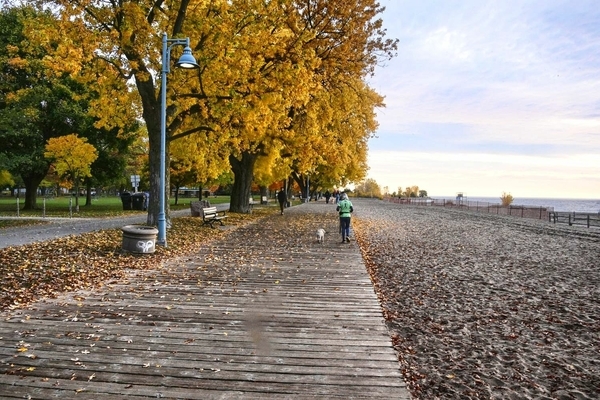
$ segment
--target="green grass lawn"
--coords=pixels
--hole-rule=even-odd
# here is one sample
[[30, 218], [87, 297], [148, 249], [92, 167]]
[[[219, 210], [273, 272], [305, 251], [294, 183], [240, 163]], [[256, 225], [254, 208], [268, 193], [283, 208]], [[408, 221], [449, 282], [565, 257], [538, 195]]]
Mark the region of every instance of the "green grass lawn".
[[[24, 217], [43, 217], [45, 207], [45, 216], [50, 217], [70, 217], [68, 216], [89, 218], [98, 217], [104, 217], [145, 213], [145, 211], [137, 210], [123, 210], [123, 205], [120, 197], [114, 196], [101, 196], [92, 199], [91, 205], [85, 206], [85, 197], [79, 197], [79, 212], [75, 212], [75, 197], [63, 196], [61, 197], [49, 198], [44, 201], [43, 197], [37, 198], [37, 210], [23, 210], [24, 200], [19, 199], [19, 216]], [[13, 197], [0, 197], [0, 216], [17, 216], [17, 199]], [[176, 206], [174, 197], [170, 199], [170, 209], [175, 210], [189, 208], [192, 201], [197, 201], [197, 199], [188, 197], [184, 198], [180, 197]], [[230, 200], [229, 196], [209, 197], [210, 204], [215, 204], [228, 203]], [[71, 199], [71, 213], [69, 209], [70, 203]]]

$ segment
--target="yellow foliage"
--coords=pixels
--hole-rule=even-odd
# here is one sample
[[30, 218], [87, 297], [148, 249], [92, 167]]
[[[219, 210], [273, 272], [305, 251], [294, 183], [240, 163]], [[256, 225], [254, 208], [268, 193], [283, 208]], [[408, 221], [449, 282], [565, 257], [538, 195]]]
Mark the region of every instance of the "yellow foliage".
[[369, 178], [355, 186], [354, 192], [356, 196], [372, 197], [376, 197], [381, 198], [382, 196], [381, 189], [378, 183], [373, 179]]
[[7, 186], [14, 186], [15, 184], [14, 180], [12, 176], [9, 171], [5, 170], [0, 170], [0, 189], [1, 189]]
[[[167, 132], [173, 156], [183, 170], [194, 168], [204, 177], [216, 176], [230, 155], [236, 157], [243, 153], [258, 155], [256, 175], [259, 179], [277, 179], [292, 169], [298, 173], [317, 172], [329, 180], [343, 183], [363, 180], [367, 170], [367, 142], [376, 130], [375, 108], [383, 106], [382, 98], [365, 84], [364, 77], [373, 70], [379, 56], [387, 56], [396, 45], [382, 39], [381, 22], [375, 18], [381, 9], [375, 0], [339, 1], [332, 7], [325, 1], [315, 1], [308, 10], [297, 1], [230, 0], [187, 2], [169, 2], [158, 8], [152, 0], [104, 2], [100, 9], [87, 1], [55, 0], [62, 12], [60, 25], [47, 27], [38, 36], [40, 43], [60, 42], [50, 60], [57, 72], [77, 72], [79, 80], [96, 86], [99, 97], [94, 103], [94, 116], [99, 117], [98, 126], [123, 126], [127, 120], [144, 118], [149, 134], [151, 173], [157, 171], [159, 108], [159, 82], [162, 65], [161, 34], [168, 31], [170, 37], [188, 37], [200, 69], [185, 72], [173, 67], [168, 75], [167, 96]], [[176, 60], [182, 50], [181, 46], [172, 46], [171, 61]], [[80, 62], [79, 69], [70, 63]]]
[[76, 182], [81, 178], [87, 177], [91, 176], [90, 167], [93, 162], [97, 159], [98, 153], [94, 146], [88, 143], [86, 138], [80, 138], [75, 134], [72, 134], [49, 139], [46, 145], [44, 154], [47, 159], [51, 160], [59, 176], [68, 177], [72, 182]]
[[514, 199], [512, 195], [509, 193], [503, 192], [500, 198], [502, 206], [508, 206], [513, 203]]

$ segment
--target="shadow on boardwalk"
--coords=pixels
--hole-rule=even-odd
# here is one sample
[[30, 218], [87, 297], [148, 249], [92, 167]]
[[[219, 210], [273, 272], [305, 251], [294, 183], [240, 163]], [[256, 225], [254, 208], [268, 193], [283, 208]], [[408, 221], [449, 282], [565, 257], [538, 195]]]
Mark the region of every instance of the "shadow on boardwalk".
[[[235, 230], [225, 239], [208, 243], [196, 254], [175, 260], [153, 271], [132, 271], [127, 280], [109, 283], [100, 291], [79, 292], [36, 303], [25, 309], [2, 313], [0, 325], [0, 397], [42, 399], [175, 398], [179, 399], [358, 398], [409, 399], [374, 291], [355, 243], [341, 244], [337, 232], [337, 217], [332, 205], [320, 203], [302, 205]], [[320, 226], [328, 231], [324, 245], [317, 244], [313, 233]]]

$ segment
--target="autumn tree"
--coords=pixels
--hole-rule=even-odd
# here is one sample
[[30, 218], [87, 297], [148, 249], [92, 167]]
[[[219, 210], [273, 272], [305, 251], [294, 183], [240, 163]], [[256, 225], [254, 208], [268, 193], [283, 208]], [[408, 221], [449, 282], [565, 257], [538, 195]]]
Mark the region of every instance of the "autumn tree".
[[[223, 131], [227, 132], [227, 146], [231, 149], [228, 160], [235, 178], [232, 187], [230, 210], [241, 212], [249, 211], [248, 202], [257, 162], [261, 157], [264, 165], [275, 165], [271, 162], [277, 159], [284, 145], [282, 141], [287, 137], [293, 137], [295, 133], [290, 128], [290, 110], [294, 107], [300, 107], [308, 101], [310, 90], [315, 86], [312, 69], [318, 62], [313, 51], [305, 45], [311, 38], [313, 34], [296, 26], [294, 18], [297, 12], [292, 1], [271, 2], [253, 1], [234, 1], [226, 14], [226, 21], [220, 24], [217, 32], [206, 32], [214, 40], [220, 40], [209, 47], [218, 50], [204, 67], [202, 79], [208, 79], [216, 85], [211, 92], [204, 90], [208, 96], [203, 106], [211, 111], [212, 118], [224, 121]], [[283, 177], [276, 171], [266, 171], [262, 169], [261, 175], [272, 175], [277, 180]], [[228, 74], [222, 73], [224, 68]]]
[[9, 186], [14, 186], [15, 182], [12, 176], [9, 171], [5, 170], [0, 170], [0, 190], [5, 188]]
[[170, 148], [171, 187], [176, 187], [183, 185], [199, 185], [201, 190], [203, 185], [207, 185], [212, 182], [217, 182], [222, 175], [230, 170], [227, 158], [229, 153], [226, 147], [221, 141], [221, 137], [213, 132], [209, 132], [204, 135], [188, 135], [172, 142]]
[[117, 184], [123, 180], [126, 169], [127, 162], [130, 158], [130, 153], [135, 150], [134, 143], [139, 140], [141, 135], [145, 136], [145, 131], [137, 120], [130, 120], [129, 124], [123, 124], [121, 129], [116, 127], [99, 129], [92, 126], [80, 134], [98, 151], [98, 156], [94, 162], [90, 165], [90, 176], [84, 179], [84, 183], [86, 187], [86, 206], [91, 206], [91, 187], [99, 188], [108, 185]]
[[379, 59], [392, 57], [396, 47], [396, 42], [385, 38], [385, 31], [381, 29], [381, 20], [375, 17], [384, 10], [376, 2], [367, 0], [354, 2], [336, 1], [320, 1], [303, 4], [300, 8], [299, 25], [315, 34], [315, 38], [306, 44], [318, 55], [319, 64], [313, 71], [317, 86], [311, 93], [310, 101], [304, 106], [290, 110], [293, 120], [291, 125], [297, 134], [292, 142], [288, 142], [288, 150], [291, 154], [295, 180], [304, 189], [308, 172], [312, 176], [316, 174], [319, 181], [333, 183], [339, 186], [363, 179], [367, 170], [367, 142], [377, 126], [373, 109], [383, 106], [382, 99], [364, 83], [365, 76], [372, 74]]
[[413, 186], [409, 187], [406, 187], [404, 191], [403, 191], [401, 195], [405, 197], [418, 197], [419, 195], [419, 187], [417, 186]]
[[[236, 179], [232, 196], [232, 208], [243, 211], [249, 188], [247, 182], [259, 156], [273, 160], [278, 158], [269, 153], [276, 151], [304, 192], [309, 174], [315, 184], [312, 188], [334, 183], [342, 184], [363, 178], [366, 172], [367, 139], [375, 131], [374, 107], [382, 105], [381, 99], [363, 83], [364, 76], [372, 72], [379, 56], [390, 57], [397, 43], [385, 40], [380, 20], [374, 19], [382, 10], [376, 2], [366, 0], [354, 2], [340, 1], [279, 2], [279, 7], [285, 4], [285, 26], [280, 26], [274, 17], [268, 21], [274, 25], [269, 32], [277, 32], [284, 37], [279, 46], [271, 39], [268, 43], [274, 43], [275, 58], [271, 55], [267, 57], [260, 47], [251, 49], [257, 54], [252, 57], [253, 70], [261, 72], [253, 82], [268, 82], [275, 71], [278, 77], [295, 77], [288, 85], [296, 101], [290, 104], [283, 102], [276, 103], [290, 121], [279, 120], [273, 126], [265, 126], [262, 134], [254, 128], [253, 134], [242, 136], [246, 142], [238, 155], [232, 154], [230, 160]], [[247, 85], [259, 99], [271, 98], [268, 86]], [[298, 90], [293, 84], [301, 80], [303, 84]], [[282, 15], [279, 8], [270, 15]], [[281, 93], [286, 93], [286, 85], [279, 89]], [[288, 64], [293, 66], [292, 71], [286, 68]]]
[[288, 148], [293, 171], [292, 175], [304, 193], [308, 171], [313, 182], [326, 187], [342, 187], [351, 182], [358, 182], [365, 178], [367, 170], [367, 162], [368, 140], [375, 131], [377, 126], [374, 109], [382, 104], [382, 98], [370, 89], [361, 80], [356, 80], [352, 87], [349, 82], [329, 91], [322, 90], [319, 96], [314, 96], [306, 107], [304, 112], [295, 119], [295, 127], [300, 134]]
[[[61, 17], [60, 33], [49, 30], [40, 34], [40, 42], [45, 37], [59, 37], [65, 39], [54, 48], [54, 60], [59, 61], [67, 52], [73, 62], [64, 66], [56, 62], [57, 69], [71, 70], [77, 60], [80, 70], [80, 79], [96, 86], [100, 96], [93, 102], [95, 114], [99, 119], [97, 126], [111, 127], [120, 125], [128, 120], [113, 117], [121, 107], [138, 112], [137, 117], [143, 118], [148, 133], [149, 155], [150, 202], [148, 212], [148, 224], [157, 223], [160, 182], [160, 146], [161, 134], [159, 81], [155, 72], [162, 69], [161, 50], [161, 34], [166, 31], [170, 38], [184, 36], [184, 22], [204, 24], [205, 19], [211, 21], [221, 13], [218, 4], [198, 4], [189, 10], [189, 1], [176, 1], [168, 4], [147, 0], [136, 1], [106, 2], [83, 0], [49, 0], [41, 2], [55, 11]], [[193, 126], [186, 120], [193, 114], [189, 108], [198, 102], [193, 99], [183, 100], [181, 95], [190, 94], [180, 70], [174, 69], [169, 75], [167, 102], [167, 130], [168, 134], [167, 155], [172, 133], [181, 130], [189, 130]], [[175, 46], [171, 56], [176, 59], [181, 50]], [[137, 107], [132, 107], [131, 94], [135, 94]], [[197, 29], [201, 36], [204, 29]], [[198, 27], [193, 25], [189, 31]], [[135, 86], [129, 87], [131, 81]]]
[[75, 189], [76, 197], [76, 211], [79, 211], [79, 190], [80, 184], [84, 178], [91, 176], [91, 164], [98, 158], [98, 152], [91, 144], [87, 143], [87, 139], [83, 138], [79, 138], [76, 134], [67, 135], [49, 139], [45, 147], [45, 156], [54, 166], [58, 175], [66, 179], [71, 182]]
[[[197, 153], [193, 147], [186, 147], [186, 140], [176, 141], [171, 147], [170, 156], [170, 185], [175, 193], [175, 204], [179, 203], [179, 189], [184, 186], [196, 185], [198, 181], [198, 175], [202, 175], [203, 171], [202, 164], [195, 156], [206, 154], [202, 151]], [[200, 193], [202, 188], [200, 186]]]
[[[79, 53], [80, 58], [92, 57], [112, 68], [111, 74], [104, 70], [103, 83], [128, 82], [133, 77], [148, 131], [150, 150], [151, 201], [148, 222], [153, 225], [157, 220], [158, 207], [160, 140], [160, 94], [154, 72], [160, 70], [160, 35], [166, 31], [170, 37], [190, 37], [193, 51], [200, 68], [192, 73], [173, 70], [169, 75], [167, 89], [167, 125], [168, 147], [181, 138], [192, 135], [202, 143], [207, 135], [214, 135], [226, 151], [215, 151], [212, 156], [228, 162], [235, 177], [232, 189], [231, 210], [248, 211], [248, 199], [258, 157], [270, 158], [294, 154], [300, 160], [302, 150], [295, 149], [295, 139], [306, 134], [294, 124], [295, 117], [303, 113], [313, 93], [332, 88], [331, 82], [355, 81], [372, 72], [379, 55], [388, 55], [396, 43], [385, 40], [380, 21], [374, 19], [382, 10], [374, 0], [345, 1], [339, 0], [281, 1], [243, 0], [191, 3], [187, 1], [176, 1], [168, 4], [145, 0], [113, 3], [84, 0], [58, 0], [45, 2], [57, 5], [62, 17], [63, 37], [76, 37], [88, 51]], [[362, 150], [366, 142], [362, 133], [357, 136]], [[98, 102], [98, 113], [108, 109], [106, 105]], [[174, 47], [172, 57], [176, 58], [181, 50]], [[112, 98], [122, 101], [122, 97], [115, 91]], [[56, 50], [68, 49], [68, 42]], [[366, 164], [356, 164], [364, 170]], [[298, 173], [309, 171], [303, 167]]]
[[82, 87], [67, 75], [56, 75], [46, 64], [47, 49], [29, 40], [29, 33], [32, 29], [53, 25], [56, 19], [48, 12], [38, 11], [29, 6], [3, 9], [0, 13], [0, 141], [2, 145], [0, 149], [0, 167], [9, 170], [13, 175], [21, 177], [26, 189], [24, 209], [32, 209], [36, 207], [37, 188], [48, 172], [49, 163], [44, 157], [44, 146], [48, 139], [79, 130], [84, 112], [79, 97]]
[[382, 197], [381, 188], [377, 182], [373, 178], [368, 178], [355, 186], [355, 192], [357, 196], [372, 197]]
[[[26, 188], [25, 209], [35, 208], [38, 187], [48, 172], [49, 164], [44, 155], [45, 145], [48, 139], [69, 134], [75, 131], [84, 136], [99, 149], [100, 160], [92, 166], [97, 182], [121, 171], [122, 165], [115, 164], [126, 150], [129, 142], [127, 129], [136, 124], [135, 118], [129, 118], [124, 110], [132, 109], [132, 102], [107, 117], [112, 121], [128, 120], [126, 127], [99, 129], [95, 125], [103, 116], [94, 117], [89, 114], [91, 101], [102, 96], [81, 76], [79, 66], [80, 58], [76, 56], [74, 64], [70, 56], [77, 52], [72, 48], [61, 47], [57, 38], [62, 37], [56, 30], [58, 22], [56, 14], [29, 6], [8, 8], [1, 15], [0, 29], [4, 30], [0, 38], [1, 77], [0, 82], [0, 139], [3, 143], [0, 153], [0, 163], [22, 179]], [[101, 80], [102, 71], [97, 67], [94, 81]], [[88, 179], [88, 187], [95, 183]], [[104, 86], [104, 92], [109, 90]]]

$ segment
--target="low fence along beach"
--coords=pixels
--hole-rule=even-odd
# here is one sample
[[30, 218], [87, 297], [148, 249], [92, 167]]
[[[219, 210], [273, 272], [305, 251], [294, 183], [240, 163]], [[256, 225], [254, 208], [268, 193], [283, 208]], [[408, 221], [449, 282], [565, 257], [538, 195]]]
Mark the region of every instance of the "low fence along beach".
[[600, 212], [596, 213], [577, 212], [555, 211], [553, 206], [544, 206], [512, 205], [505, 206], [495, 203], [480, 201], [471, 201], [460, 198], [456, 200], [423, 198], [393, 198], [391, 197], [386, 200], [393, 203], [421, 206], [434, 206], [462, 210], [526, 218], [545, 220], [557, 224], [567, 224], [571, 226], [581, 226], [589, 228], [600, 228]]

